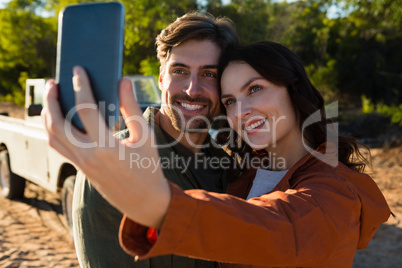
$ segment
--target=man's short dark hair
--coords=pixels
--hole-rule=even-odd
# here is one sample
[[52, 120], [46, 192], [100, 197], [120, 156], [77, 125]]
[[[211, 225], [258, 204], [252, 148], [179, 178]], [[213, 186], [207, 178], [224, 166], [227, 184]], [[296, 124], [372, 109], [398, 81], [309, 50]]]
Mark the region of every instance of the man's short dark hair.
[[232, 21], [227, 17], [216, 18], [209, 13], [193, 12], [192, 13], [188, 13], [178, 18], [164, 29], [156, 38], [157, 56], [162, 65], [168, 60], [171, 49], [189, 40], [208, 40], [218, 45], [221, 49], [223, 51], [228, 48], [238, 45], [239, 41], [237, 31]]

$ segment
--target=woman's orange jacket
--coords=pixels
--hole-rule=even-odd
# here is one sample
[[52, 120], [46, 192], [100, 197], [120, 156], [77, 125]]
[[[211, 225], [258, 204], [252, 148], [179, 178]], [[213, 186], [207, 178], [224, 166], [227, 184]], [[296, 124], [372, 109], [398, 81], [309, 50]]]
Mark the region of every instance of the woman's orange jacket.
[[[390, 211], [386, 201], [374, 181], [367, 175], [352, 170], [337, 161], [336, 150], [330, 146], [323, 145], [319, 150], [307, 155], [288, 171], [286, 175], [272, 191], [259, 197], [244, 201], [251, 186], [256, 171], [249, 171], [229, 186], [227, 194], [220, 194], [197, 190], [183, 191], [171, 183], [172, 199], [165, 219], [155, 243], [151, 243], [147, 236], [148, 228], [135, 223], [125, 216], [122, 221], [120, 229], [120, 243], [127, 252], [140, 259], [169, 254], [183, 255], [197, 258], [217, 261], [224, 267], [351, 267], [356, 249], [366, 248], [380, 225], [388, 219]], [[336, 166], [328, 164], [335, 159]]]

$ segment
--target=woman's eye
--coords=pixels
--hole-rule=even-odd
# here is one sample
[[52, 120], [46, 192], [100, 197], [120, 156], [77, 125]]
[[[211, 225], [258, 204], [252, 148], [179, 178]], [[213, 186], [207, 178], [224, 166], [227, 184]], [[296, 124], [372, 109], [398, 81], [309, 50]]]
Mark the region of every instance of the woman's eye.
[[252, 86], [250, 89], [250, 93], [253, 93], [258, 91], [261, 90], [261, 86]]
[[224, 104], [226, 106], [227, 106], [234, 103], [235, 101], [233, 99], [229, 99], [225, 101]]

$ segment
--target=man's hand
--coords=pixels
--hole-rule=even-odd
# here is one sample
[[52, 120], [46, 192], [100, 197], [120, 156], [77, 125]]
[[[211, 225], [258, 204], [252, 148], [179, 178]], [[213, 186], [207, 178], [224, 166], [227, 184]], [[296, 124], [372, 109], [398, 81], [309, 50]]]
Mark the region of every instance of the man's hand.
[[[147, 162], [158, 163], [159, 158], [155, 145], [154, 133], [143, 118], [141, 110], [134, 97], [130, 80], [123, 78], [120, 83], [119, 89], [120, 107], [130, 134], [126, 140], [119, 140], [114, 138], [98, 109], [88, 108], [78, 109], [78, 113], [87, 133], [83, 133], [66, 121], [61, 112], [58, 100], [58, 88], [53, 80], [48, 81], [45, 96], [42, 116], [49, 139], [49, 145], [76, 164], [99, 191], [108, 201], [134, 221], [144, 225], [159, 228], [167, 211], [171, 196], [169, 187], [160, 167], [156, 169], [152, 166], [133, 165], [130, 161], [133, 155], [139, 156], [143, 159], [148, 157]], [[74, 70], [73, 83], [77, 107], [94, 107], [95, 101], [90, 86], [89, 80], [84, 69], [77, 66]]]

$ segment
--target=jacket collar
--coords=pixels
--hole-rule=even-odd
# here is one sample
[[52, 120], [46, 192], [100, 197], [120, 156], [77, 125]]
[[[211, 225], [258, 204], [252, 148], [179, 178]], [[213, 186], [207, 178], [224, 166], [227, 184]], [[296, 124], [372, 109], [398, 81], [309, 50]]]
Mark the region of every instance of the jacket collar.
[[299, 160], [296, 164], [291, 167], [284, 177], [276, 186], [272, 191], [281, 190], [285, 190], [291, 188], [290, 182], [295, 172], [302, 171], [317, 163], [317, 161], [321, 161], [323, 164], [335, 167], [339, 164], [338, 157], [338, 151], [336, 145], [333, 143], [322, 143], [316, 150], [312, 150]]
[[[335, 167], [338, 163], [337, 152], [337, 147], [332, 143], [323, 143], [314, 151], [308, 153], [298, 161], [295, 165], [291, 167], [282, 179], [274, 188], [272, 191], [278, 191], [276, 190], [284, 191], [290, 188], [291, 180], [295, 172], [301, 171], [306, 169], [318, 161], [322, 161], [328, 165], [332, 165], [336, 162]], [[245, 169], [242, 173], [239, 179], [235, 180], [234, 182], [229, 185], [227, 192], [236, 196], [246, 199], [251, 188], [255, 177], [257, 169]]]

